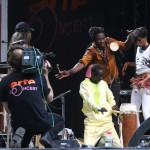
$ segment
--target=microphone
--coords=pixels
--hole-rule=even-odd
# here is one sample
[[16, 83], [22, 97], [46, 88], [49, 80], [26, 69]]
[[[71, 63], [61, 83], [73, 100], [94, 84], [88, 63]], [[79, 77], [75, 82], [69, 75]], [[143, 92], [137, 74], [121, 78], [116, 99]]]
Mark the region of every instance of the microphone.
[[68, 91], [59, 95], [53, 99], [53, 101], [62, 97], [63, 97], [71, 92], [71, 90]]

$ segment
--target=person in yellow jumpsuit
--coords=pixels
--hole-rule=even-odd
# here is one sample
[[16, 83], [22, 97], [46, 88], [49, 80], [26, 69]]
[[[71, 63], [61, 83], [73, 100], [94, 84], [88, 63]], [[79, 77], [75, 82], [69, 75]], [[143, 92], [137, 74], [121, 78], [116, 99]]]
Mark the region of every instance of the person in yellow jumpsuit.
[[113, 110], [118, 110], [118, 108], [114, 99], [114, 97], [106, 82], [102, 79], [103, 72], [99, 64], [94, 64], [91, 69], [91, 76], [90, 78], [86, 78], [81, 82], [80, 87], [79, 93], [83, 99], [83, 106], [82, 111], [84, 114], [86, 118], [84, 120], [84, 144], [92, 146], [100, 145], [104, 145], [104, 141], [106, 133], [106, 132], [110, 131], [112, 133], [113, 141], [113, 145], [116, 147], [122, 147], [120, 140], [116, 131], [114, 127], [114, 125], [112, 121], [112, 116]]

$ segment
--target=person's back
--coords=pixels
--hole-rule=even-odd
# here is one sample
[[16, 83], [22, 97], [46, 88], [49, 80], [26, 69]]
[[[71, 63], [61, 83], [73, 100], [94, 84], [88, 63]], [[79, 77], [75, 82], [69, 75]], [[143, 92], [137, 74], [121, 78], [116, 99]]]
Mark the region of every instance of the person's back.
[[[25, 69], [22, 62], [23, 55], [23, 51], [26, 49], [33, 51], [37, 59], [37, 54], [34, 49], [32, 49], [30, 45], [31, 35], [32, 28], [25, 22], [19, 22], [16, 26], [15, 31], [16, 31], [13, 35], [9, 46], [8, 57], [8, 62], [12, 68], [12, 73], [7, 76], [8, 77], [3, 78], [0, 84], [0, 100], [3, 104], [4, 108], [7, 113], [11, 113], [11, 125], [13, 129], [13, 137], [11, 143], [12, 148], [20, 147], [24, 148], [28, 147], [33, 135], [37, 134], [41, 134], [40, 143], [47, 148], [51, 148], [52, 147], [56, 148], [57, 146], [53, 141], [59, 132], [63, 129], [64, 125], [64, 121], [62, 117], [56, 114], [47, 112], [45, 103], [52, 102], [54, 94], [48, 76], [49, 72], [48, 68], [52, 65], [46, 60], [42, 60], [42, 65], [38, 65], [41, 63], [35, 60], [34, 64], [38, 64], [32, 67], [28, 66]], [[26, 70], [30, 70], [29, 72], [24, 71]]]
[[[3, 95], [8, 102], [11, 114], [13, 114], [11, 116], [12, 122], [11, 123], [12, 127], [18, 128], [19, 126], [23, 127], [28, 130], [36, 133], [37, 132], [45, 131], [49, 129], [50, 128], [50, 124], [48, 121], [48, 117], [41, 91], [42, 91], [42, 87], [39, 74], [25, 74], [16, 71], [3, 78], [1, 82], [1, 88], [2, 90], [4, 85], [5, 87], [5, 91], [6, 95]], [[50, 91], [50, 89], [46, 88], [46, 81], [43, 75], [42, 74], [43, 89], [44, 95], [46, 98]]]

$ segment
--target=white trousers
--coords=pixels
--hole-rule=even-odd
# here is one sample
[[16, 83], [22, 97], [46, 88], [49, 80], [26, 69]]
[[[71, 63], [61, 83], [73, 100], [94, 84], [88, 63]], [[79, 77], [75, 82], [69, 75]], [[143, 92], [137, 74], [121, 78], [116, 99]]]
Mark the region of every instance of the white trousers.
[[[140, 110], [141, 104], [142, 106], [142, 111], [144, 119], [145, 120], [150, 117], [150, 90], [149, 90], [145, 88], [140, 88], [142, 89], [137, 90], [139, 89], [134, 89], [132, 90], [131, 99], [131, 103], [135, 104], [137, 108], [137, 110]], [[138, 115], [138, 120], [137, 124], [139, 128], [140, 125], [139, 116], [139, 112]]]

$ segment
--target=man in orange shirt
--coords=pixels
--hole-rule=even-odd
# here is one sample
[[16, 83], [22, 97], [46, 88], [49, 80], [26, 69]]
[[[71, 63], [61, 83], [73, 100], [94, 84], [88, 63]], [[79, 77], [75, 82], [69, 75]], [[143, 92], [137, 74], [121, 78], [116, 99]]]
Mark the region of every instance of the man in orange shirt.
[[[127, 36], [127, 40], [124, 42], [115, 40], [115, 39], [109, 37], [105, 37], [105, 35], [104, 28], [100, 27], [91, 27], [89, 30], [89, 34], [91, 38], [92, 42], [92, 43], [87, 49], [85, 53], [81, 59], [79, 61], [72, 69], [68, 70], [59, 71], [59, 72], [60, 73], [56, 74], [56, 78], [61, 79], [72, 75], [78, 72], [83, 69], [90, 64], [99, 64], [101, 67], [103, 71], [103, 75], [102, 79], [107, 82], [107, 83], [112, 91], [115, 98], [116, 104], [119, 105], [120, 85], [120, 81], [118, 77], [118, 69], [116, 63], [115, 56], [115, 52], [114, 52], [110, 49], [111, 47], [111, 43], [114, 42], [118, 45], [120, 50], [126, 50], [130, 48], [132, 44], [132, 39], [130, 35], [130, 34]], [[130, 33], [130, 31], [128, 31], [129, 33]]]

